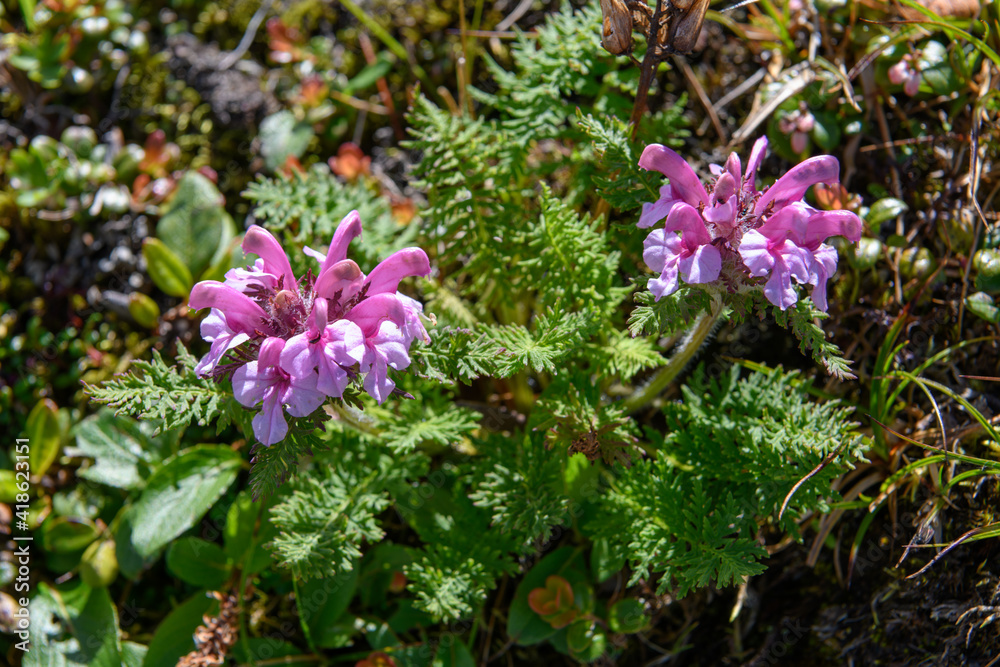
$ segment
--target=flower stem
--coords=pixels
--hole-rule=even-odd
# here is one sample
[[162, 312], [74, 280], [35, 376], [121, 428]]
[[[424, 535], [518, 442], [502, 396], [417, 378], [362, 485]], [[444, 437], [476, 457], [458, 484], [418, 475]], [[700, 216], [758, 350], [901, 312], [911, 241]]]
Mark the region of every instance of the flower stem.
[[622, 405], [627, 413], [634, 413], [650, 403], [663, 392], [688, 364], [700, 348], [714, 328], [724, 310], [720, 299], [713, 298], [710, 308], [696, 319], [692, 328], [665, 366], [660, 369], [649, 382], [623, 401]]

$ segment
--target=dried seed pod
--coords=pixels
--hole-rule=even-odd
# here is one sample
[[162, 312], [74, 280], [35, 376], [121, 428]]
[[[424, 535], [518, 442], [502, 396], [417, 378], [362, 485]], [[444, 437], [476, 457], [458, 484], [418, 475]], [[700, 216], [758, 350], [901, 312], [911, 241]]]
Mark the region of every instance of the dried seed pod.
[[633, 21], [631, 12], [623, 0], [601, 0], [601, 6], [603, 17], [603, 32], [602, 45], [609, 52], [615, 55], [627, 54], [631, 52], [633, 45], [632, 27]]
[[648, 34], [653, 12], [645, 0], [627, 0], [628, 7], [631, 11], [633, 24], [633, 28], [645, 36]]
[[701, 30], [709, 4], [709, 0], [669, 0], [671, 17], [666, 40], [661, 46], [678, 53], [686, 53], [691, 51], [694, 47]]

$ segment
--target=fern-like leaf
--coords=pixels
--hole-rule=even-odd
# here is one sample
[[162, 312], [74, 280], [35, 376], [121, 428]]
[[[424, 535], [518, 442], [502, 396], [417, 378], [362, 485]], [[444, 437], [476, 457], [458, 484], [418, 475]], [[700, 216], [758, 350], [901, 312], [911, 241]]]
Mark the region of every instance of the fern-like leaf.
[[154, 350], [152, 361], [137, 361], [126, 374], [98, 385], [86, 385], [86, 391], [95, 401], [107, 404], [115, 409], [115, 414], [127, 414], [143, 420], [160, 420], [160, 429], [169, 430], [184, 427], [193, 421], [202, 426], [215, 421], [218, 433], [229, 423], [225, 404], [232, 396], [212, 380], [199, 377], [194, 371], [197, 361], [179, 341], [177, 351], [177, 366], [168, 366], [158, 351]]

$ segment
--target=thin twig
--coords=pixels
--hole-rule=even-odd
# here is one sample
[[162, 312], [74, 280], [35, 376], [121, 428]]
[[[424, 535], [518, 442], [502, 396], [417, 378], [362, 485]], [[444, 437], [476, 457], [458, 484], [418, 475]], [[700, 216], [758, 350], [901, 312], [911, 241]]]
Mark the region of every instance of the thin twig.
[[267, 2], [263, 2], [254, 14], [248, 24], [244, 34], [238, 46], [232, 51], [219, 63], [218, 68], [221, 71], [227, 70], [240, 60], [252, 44], [258, 30], [266, 15], [272, 7], [275, 0], [268, 0]]
[[681, 70], [690, 87], [694, 89], [696, 95], [701, 103], [704, 107], [723, 145], [728, 141], [727, 134], [704, 88], [698, 80], [690, 66], [683, 57], [675, 56], [674, 62]]
[[648, 33], [646, 37], [647, 43], [647, 50], [642, 62], [639, 81], [635, 100], [630, 120], [632, 128], [632, 140], [637, 139], [639, 122], [646, 111], [648, 104], [648, 93], [654, 78], [658, 66], [663, 56], [658, 52], [658, 37], [662, 22], [666, 14], [663, 0], [658, 0], [651, 19]]

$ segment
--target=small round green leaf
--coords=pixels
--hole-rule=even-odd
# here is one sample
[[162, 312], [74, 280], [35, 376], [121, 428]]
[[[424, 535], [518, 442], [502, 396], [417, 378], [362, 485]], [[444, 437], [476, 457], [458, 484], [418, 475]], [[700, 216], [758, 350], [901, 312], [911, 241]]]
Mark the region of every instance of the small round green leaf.
[[115, 581], [118, 573], [118, 564], [115, 552], [115, 544], [113, 540], [94, 541], [84, 552], [80, 565], [80, 575], [85, 584], [93, 588], [105, 588]]
[[876, 201], [870, 208], [868, 212], [864, 217], [869, 229], [876, 230], [885, 222], [893, 219], [908, 209], [907, 205], [899, 199], [888, 197]]
[[988, 322], [995, 324], [1000, 323], [1000, 309], [996, 306], [992, 297], [984, 292], [978, 292], [967, 297], [966, 301], [966, 305], [973, 314]]
[[644, 606], [640, 601], [634, 598], [625, 598], [615, 603], [609, 610], [609, 625], [614, 632], [625, 633], [635, 633], [641, 631], [646, 625], [648, 620]]
[[975, 285], [978, 290], [988, 292], [995, 292], [1000, 291], [1000, 251], [993, 249], [985, 249], [976, 252], [973, 258], [973, 267], [976, 271]]
[[52, 553], [71, 553], [77, 551], [82, 551], [99, 536], [99, 532], [93, 524], [81, 520], [62, 517], [56, 517], [45, 521], [41, 528], [41, 541], [43, 549]]
[[161, 313], [160, 308], [153, 299], [142, 293], [134, 292], [129, 295], [129, 301], [128, 306], [130, 314], [137, 324], [148, 329], [154, 329], [158, 326]]

